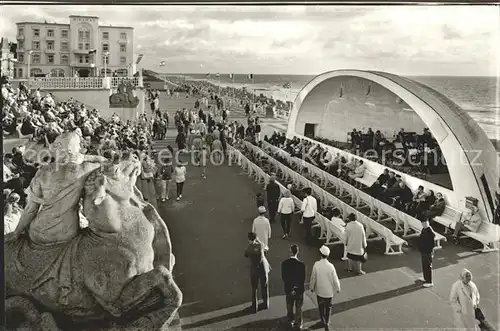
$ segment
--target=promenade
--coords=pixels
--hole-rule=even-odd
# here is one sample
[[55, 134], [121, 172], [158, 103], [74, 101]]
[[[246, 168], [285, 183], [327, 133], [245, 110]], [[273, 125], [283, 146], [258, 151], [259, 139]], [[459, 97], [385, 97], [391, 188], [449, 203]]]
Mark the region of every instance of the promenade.
[[[287, 330], [283, 323], [286, 312], [280, 266], [282, 260], [288, 257], [288, 246], [294, 242], [300, 246], [300, 258], [307, 264], [307, 279], [309, 279], [312, 265], [319, 258], [318, 247], [309, 247], [304, 244], [302, 229], [296, 217], [293, 222], [292, 237], [288, 240], [281, 239], [281, 228], [278, 222], [272, 225], [273, 236], [270, 242], [269, 261], [273, 269], [270, 274], [270, 309], [253, 314], [248, 314], [251, 296], [248, 263], [242, 254], [247, 245], [246, 236], [256, 215], [255, 194], [263, 190], [263, 186], [255, 183], [236, 165], [209, 166], [206, 180], [201, 179], [201, 168], [189, 166], [183, 197], [179, 202], [171, 200], [160, 204], [159, 209], [170, 231], [177, 263], [173, 274], [184, 295], [184, 303], [180, 311], [183, 330]], [[333, 245], [330, 260], [335, 265], [341, 281], [342, 291], [334, 300], [330, 329], [383, 330], [453, 329], [453, 316], [447, 300], [452, 285], [456, 281], [461, 270], [466, 267], [472, 271], [481, 296], [481, 307], [491, 323], [498, 325], [499, 272], [498, 267], [498, 253], [481, 254], [472, 251], [474, 243], [465, 241], [465, 245], [444, 244], [443, 249], [437, 251], [434, 263], [434, 279], [435, 287], [426, 289], [414, 281], [420, 276], [420, 256], [414, 245], [414, 241], [409, 240], [410, 245], [402, 256], [384, 256], [382, 243], [371, 242], [368, 247], [369, 260], [365, 265], [366, 275], [354, 277], [344, 271], [345, 265], [340, 259], [342, 253], [340, 247]], [[304, 327], [309, 330], [319, 330], [316, 298], [307, 290], [304, 305]], [[167, 108], [172, 115], [182, 102], [191, 107], [195, 98], [168, 99], [162, 96], [159, 103], [162, 109]], [[230, 120], [242, 118], [236, 113], [231, 113]], [[170, 129], [169, 141], [174, 130]]]

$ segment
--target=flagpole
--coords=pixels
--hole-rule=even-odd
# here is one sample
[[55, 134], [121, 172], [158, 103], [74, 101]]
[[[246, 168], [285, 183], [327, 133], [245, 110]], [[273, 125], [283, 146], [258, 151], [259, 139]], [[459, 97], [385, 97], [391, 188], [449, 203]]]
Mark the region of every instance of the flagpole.
[[255, 85], [254, 87], [255, 83], [254, 74], [252, 74], [252, 84], [253, 92], [252, 96], [253, 94], [252, 103], [252, 109], [255, 113]]
[[292, 95], [292, 84], [290, 81], [289, 94], [289, 99], [290, 103], [288, 115], [287, 117], [289, 117], [290, 114], [292, 109], [292, 98], [291, 93]]

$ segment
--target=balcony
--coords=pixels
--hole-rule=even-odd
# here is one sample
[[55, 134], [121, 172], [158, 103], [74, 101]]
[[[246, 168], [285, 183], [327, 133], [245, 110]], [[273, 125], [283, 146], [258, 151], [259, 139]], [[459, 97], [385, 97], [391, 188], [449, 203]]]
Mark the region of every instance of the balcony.
[[56, 49], [53, 48], [53, 49], [46, 48], [45, 51], [45, 53], [50, 54], [55, 54], [57, 52]]
[[71, 51], [75, 54], [89, 55], [87, 54], [89, 54], [89, 50], [79, 49], [74, 49]]
[[55, 35], [50, 35], [52, 36], [47, 35], [45, 39], [48, 40], [55, 40]]
[[25, 36], [23, 35], [18, 34], [16, 37], [17, 40], [24, 40], [25, 38]]
[[128, 45], [129, 44], [129, 40], [127, 39], [119, 39], [118, 42], [118, 44], [124, 45]]
[[72, 61], [74, 62], [71, 62], [70, 66], [73, 67], [90, 68], [96, 66], [92, 63], [81, 63], [77, 61]]

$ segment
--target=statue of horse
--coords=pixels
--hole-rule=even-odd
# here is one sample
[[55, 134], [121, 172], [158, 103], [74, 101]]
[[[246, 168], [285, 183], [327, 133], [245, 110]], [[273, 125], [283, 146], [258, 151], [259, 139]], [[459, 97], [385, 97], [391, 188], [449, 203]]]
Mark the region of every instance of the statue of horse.
[[87, 179], [83, 196], [83, 213], [90, 224], [69, 242], [47, 246], [38, 245], [30, 241], [29, 236], [17, 238], [6, 238], [5, 249], [5, 274], [7, 298], [11, 304], [6, 316], [13, 329], [18, 328], [13, 323], [13, 312], [27, 311], [25, 297], [41, 309], [38, 315], [25, 313], [24, 324], [32, 320], [33, 330], [40, 330], [41, 317], [50, 324], [52, 314], [58, 327], [64, 330], [91, 330], [98, 326], [102, 330], [136, 327], [142, 330], [167, 330], [182, 302], [182, 294], [172, 278], [172, 269], [175, 263], [168, 230], [164, 222], [154, 208], [144, 200], [134, 184], [141, 170], [140, 160], [134, 155], [130, 155], [119, 161], [104, 165], [91, 173]]

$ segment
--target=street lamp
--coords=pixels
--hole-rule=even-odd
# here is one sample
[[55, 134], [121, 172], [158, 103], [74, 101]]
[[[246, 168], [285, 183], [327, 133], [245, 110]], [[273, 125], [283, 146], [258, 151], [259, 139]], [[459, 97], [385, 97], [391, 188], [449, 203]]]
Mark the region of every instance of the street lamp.
[[104, 55], [104, 76], [106, 79], [107, 75], [107, 62], [110, 54], [109, 52], [105, 52]]
[[145, 54], [140, 53], [142, 54], [139, 54], [137, 59], [136, 62], [136, 70], [140, 71], [139, 72], [139, 77], [142, 77], [142, 70], [140, 70], [140, 66], [138, 69], [137, 67], [141, 61], [144, 55]]
[[30, 74], [31, 56], [33, 54], [33, 50], [29, 50], [28, 53], [28, 57], [27, 61], [28, 59], [27, 66], [27, 73], [28, 81], [31, 75]]

